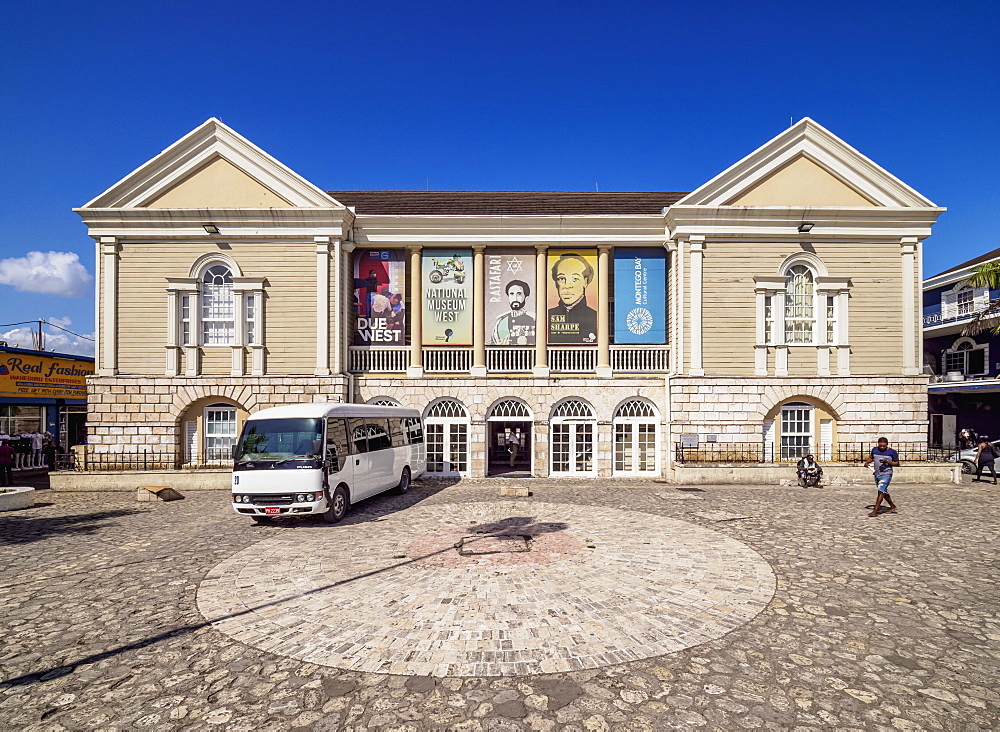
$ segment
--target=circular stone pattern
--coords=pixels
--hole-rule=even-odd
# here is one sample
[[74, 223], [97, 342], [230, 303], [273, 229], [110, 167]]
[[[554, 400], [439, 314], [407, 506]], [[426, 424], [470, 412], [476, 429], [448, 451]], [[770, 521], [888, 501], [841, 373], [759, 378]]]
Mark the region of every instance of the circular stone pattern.
[[496, 676], [542, 674], [600, 667], [671, 653], [718, 638], [754, 618], [772, 598], [776, 581], [768, 564], [749, 547], [719, 533], [683, 521], [647, 514], [588, 506], [539, 503], [493, 502], [412, 507], [377, 519], [287, 532], [253, 545], [217, 565], [202, 582], [197, 595], [199, 610], [221, 632], [263, 650], [321, 665], [364, 672], [444, 676]]

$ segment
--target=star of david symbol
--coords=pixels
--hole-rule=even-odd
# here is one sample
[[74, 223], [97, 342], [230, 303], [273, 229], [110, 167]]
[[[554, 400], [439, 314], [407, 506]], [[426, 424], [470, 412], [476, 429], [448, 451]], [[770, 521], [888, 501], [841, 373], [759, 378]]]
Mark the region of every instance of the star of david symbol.
[[508, 271], [516, 274], [522, 270], [522, 261], [515, 257], [508, 260], [507, 267]]

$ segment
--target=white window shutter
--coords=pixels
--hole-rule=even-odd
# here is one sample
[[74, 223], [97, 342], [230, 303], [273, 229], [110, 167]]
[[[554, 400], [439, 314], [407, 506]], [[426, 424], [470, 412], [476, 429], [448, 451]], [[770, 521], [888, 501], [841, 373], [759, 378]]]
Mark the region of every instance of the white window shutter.
[[952, 319], [957, 316], [957, 295], [953, 293], [942, 294], [942, 320]]
[[988, 306], [989, 302], [989, 288], [984, 287], [974, 289], [974, 307], [977, 311], [982, 310]]
[[832, 455], [832, 419], [820, 419], [820, 435], [819, 458], [823, 460], [830, 460]]
[[765, 460], [773, 459], [775, 441], [774, 426], [774, 420], [764, 420], [762, 424], [762, 440], [765, 451]]

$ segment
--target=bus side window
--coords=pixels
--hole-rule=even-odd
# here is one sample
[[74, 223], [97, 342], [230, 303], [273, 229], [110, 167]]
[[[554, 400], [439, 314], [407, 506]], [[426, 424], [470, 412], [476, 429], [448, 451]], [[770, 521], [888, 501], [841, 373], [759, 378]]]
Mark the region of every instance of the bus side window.
[[326, 458], [330, 463], [331, 470], [337, 473], [343, 466], [343, 461], [348, 452], [347, 430], [345, 420], [332, 418], [327, 418]]
[[348, 431], [350, 436], [351, 450], [351, 454], [358, 454], [365, 453], [369, 451], [368, 443], [369, 429], [364, 418], [352, 418], [348, 420]]
[[389, 421], [392, 447], [402, 447], [408, 444], [404, 430], [404, 420], [400, 418], [390, 418]]
[[423, 442], [422, 424], [419, 418], [406, 418], [403, 421], [406, 434], [409, 444], [418, 444]]
[[388, 427], [388, 420], [384, 419], [378, 420], [369, 420], [368, 424], [369, 434], [369, 451], [381, 450], [390, 448], [392, 444]]

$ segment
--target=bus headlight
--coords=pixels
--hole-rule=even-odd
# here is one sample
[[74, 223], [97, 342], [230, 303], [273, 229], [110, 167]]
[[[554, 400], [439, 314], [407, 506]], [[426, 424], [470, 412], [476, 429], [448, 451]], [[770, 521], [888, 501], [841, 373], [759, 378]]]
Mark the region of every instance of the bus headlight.
[[251, 496], [249, 495], [243, 495], [242, 498], [242, 502], [245, 503], [250, 503], [251, 501]]
[[307, 498], [307, 496], [303, 494], [296, 494], [295, 499], [296, 503], [306, 502]]

